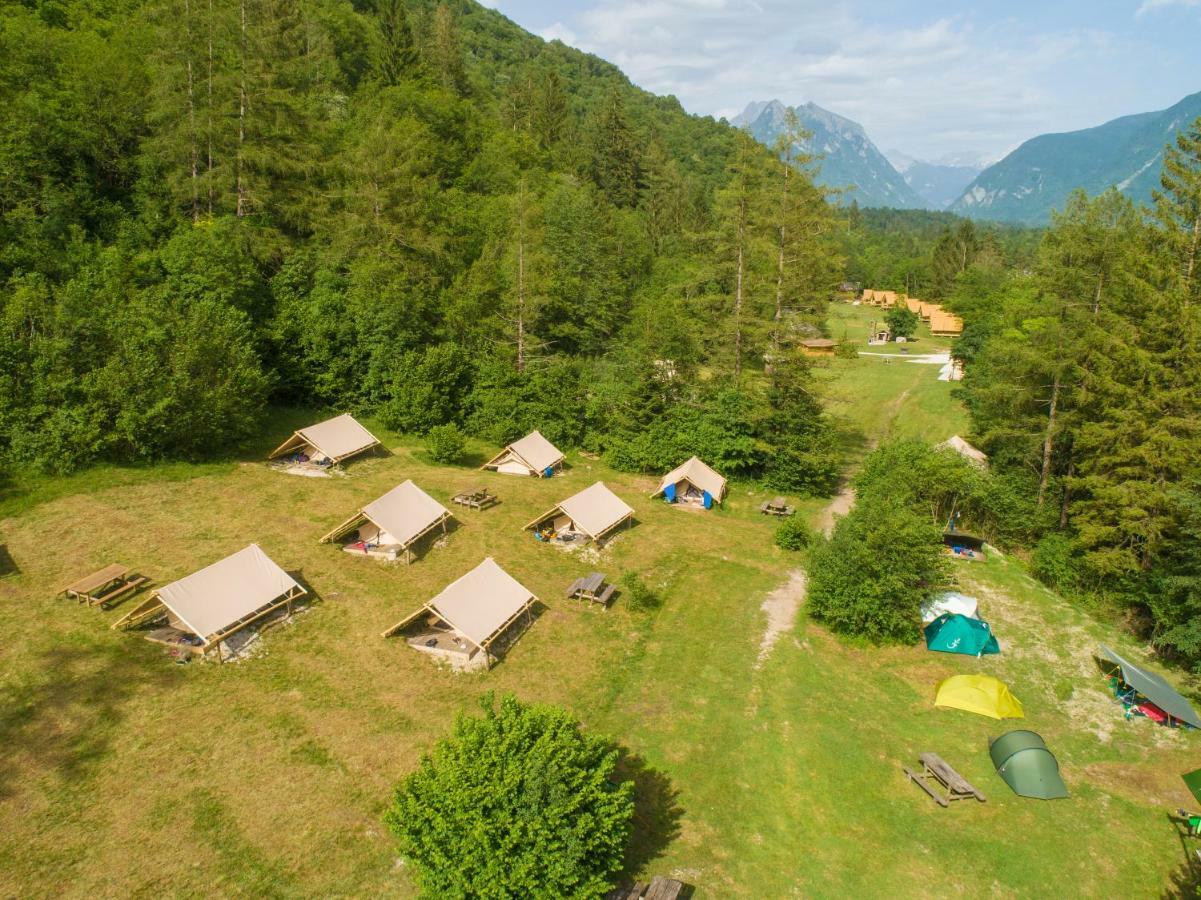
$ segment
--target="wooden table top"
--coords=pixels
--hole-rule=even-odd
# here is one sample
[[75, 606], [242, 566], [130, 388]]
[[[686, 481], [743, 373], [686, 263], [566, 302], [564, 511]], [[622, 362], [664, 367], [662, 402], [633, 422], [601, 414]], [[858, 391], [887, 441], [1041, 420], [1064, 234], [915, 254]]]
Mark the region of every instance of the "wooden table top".
[[112, 581], [125, 576], [129, 571], [128, 567], [120, 564], [112, 564], [83, 578], [68, 586], [65, 590], [70, 592], [86, 594]]

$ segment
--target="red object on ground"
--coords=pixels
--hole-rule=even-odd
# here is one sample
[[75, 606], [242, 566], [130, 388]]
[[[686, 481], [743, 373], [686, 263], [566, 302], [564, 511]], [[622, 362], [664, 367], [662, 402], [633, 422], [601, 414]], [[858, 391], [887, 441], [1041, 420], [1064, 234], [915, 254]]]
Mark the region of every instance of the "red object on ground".
[[1137, 707], [1138, 711], [1147, 717], [1158, 723], [1163, 723], [1169, 720], [1169, 716], [1165, 712], [1154, 704], [1148, 701], [1141, 704]]

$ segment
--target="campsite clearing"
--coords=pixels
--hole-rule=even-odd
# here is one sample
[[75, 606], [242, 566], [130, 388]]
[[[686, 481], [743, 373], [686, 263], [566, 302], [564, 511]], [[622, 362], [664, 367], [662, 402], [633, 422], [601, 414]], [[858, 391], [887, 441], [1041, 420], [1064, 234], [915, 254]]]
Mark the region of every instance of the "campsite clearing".
[[[1158, 896], [1186, 857], [1164, 814], [1192, 800], [1176, 773], [1196, 768], [1198, 734], [1125, 719], [1090, 654], [1102, 643], [1136, 662], [1146, 660], [1132, 641], [1034, 583], [1016, 560], [999, 555], [955, 569], [961, 591], [975, 598], [1005, 644], [1004, 653], [980, 658], [929, 653], [923, 645], [877, 650], [840, 641], [801, 614], [759, 663], [768, 614], [761, 605], [805, 559], [772, 546], [773, 520], [758, 511], [775, 494], [734, 483], [722, 508], [686, 516], [650, 496], [660, 477], [624, 475], [576, 454], [554, 479], [508, 478], [431, 464], [419, 445], [365, 422], [394, 455], [361, 460], [341, 479], [281, 478], [261, 463], [94, 470], [4, 500], [0, 530], [21, 571], [0, 582], [0, 743], [0, 895], [46, 895], [45, 872], [55, 872], [55, 894], [68, 896], [224, 894], [412, 896], [413, 887], [379, 818], [396, 781], [488, 689], [564, 705], [630, 754], [622, 766], [638, 784], [639, 816], [627, 875], [674, 874], [697, 887], [697, 897], [823, 895], [1039, 895]], [[138, 571], [162, 585], [237, 551], [253, 540], [313, 592], [311, 611], [261, 639], [262, 654], [241, 666], [170, 665], [155, 645], [105, 627], [120, 615], [54, 599], [56, 589], [113, 560], [137, 560]], [[488, 555], [547, 605], [490, 672], [457, 674], [379, 632], [428, 600]], [[936, 367], [833, 358], [820, 364], [850, 460], [889, 433], [943, 440], [967, 427]], [[317, 543], [328, 528], [408, 477], [443, 505], [475, 479], [504, 489], [504, 501], [483, 515], [466, 515], [448, 547], [407, 568], [359, 564]], [[935, 709], [931, 697], [939, 679], [975, 671], [999, 678], [1023, 700], [1026, 726], [1043, 736], [1057, 759], [1071, 798], [1048, 804], [1018, 797], [995, 775], [987, 744], [1001, 729], [994, 720]], [[639, 527], [605, 548], [603, 565], [541, 547], [521, 528], [531, 517], [601, 479], [634, 508]], [[562, 595], [565, 587], [599, 567], [611, 578], [637, 570], [664, 600], [655, 613], [631, 613], [618, 598], [604, 615]], [[907, 783], [902, 767], [933, 747], [989, 802], [955, 805], [954, 819]], [[788, 499], [812, 523], [829, 501]], [[50, 533], [70, 537], [54, 555], [41, 552]], [[288, 412], [298, 425], [318, 417]]]

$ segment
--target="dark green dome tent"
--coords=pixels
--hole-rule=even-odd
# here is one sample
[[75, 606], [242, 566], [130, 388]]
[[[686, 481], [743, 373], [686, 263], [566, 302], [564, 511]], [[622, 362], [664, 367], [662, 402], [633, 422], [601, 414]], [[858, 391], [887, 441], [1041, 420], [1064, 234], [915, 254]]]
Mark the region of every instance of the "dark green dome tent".
[[998, 643], [988, 623], [959, 614], [945, 613], [937, 618], [924, 628], [924, 633], [928, 650], [963, 654], [977, 657], [986, 654], [996, 654], [1000, 652]]
[[992, 741], [989, 748], [990, 756], [997, 772], [1019, 796], [1041, 799], [1068, 798], [1068, 793], [1060, 775], [1057, 761], [1039, 734], [1026, 730], [1013, 730]]

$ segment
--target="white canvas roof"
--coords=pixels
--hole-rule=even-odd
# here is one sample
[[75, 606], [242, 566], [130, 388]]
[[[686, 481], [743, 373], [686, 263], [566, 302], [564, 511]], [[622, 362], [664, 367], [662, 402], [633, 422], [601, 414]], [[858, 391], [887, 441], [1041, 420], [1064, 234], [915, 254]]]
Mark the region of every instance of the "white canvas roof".
[[976, 599], [958, 592], [949, 591], [941, 593], [923, 603], [921, 607], [922, 623], [929, 623], [946, 613], [963, 615], [972, 618], [978, 618], [978, 603]]
[[345, 414], [299, 430], [295, 433], [331, 459], [336, 461], [363, 451], [379, 443], [378, 439], [349, 414]]
[[949, 449], [958, 453], [974, 463], [981, 464], [987, 464], [988, 456], [957, 435], [953, 435], [951, 438], [938, 445], [938, 449]]
[[685, 478], [693, 484], [712, 495], [717, 500], [721, 500], [724, 494], [726, 486], [726, 479], [698, 458], [694, 456], [663, 477], [656, 494], [663, 492], [668, 485], [676, 483]]
[[508, 622], [529, 603], [535, 599], [533, 594], [500, 567], [492, 558], [488, 556], [476, 567], [446, 587], [426, 604], [454, 628], [478, 646], [482, 647]]
[[602, 482], [598, 482], [558, 504], [560, 509], [582, 530], [593, 538], [598, 538], [633, 513], [633, 509], [616, 495]]
[[564, 454], [536, 430], [528, 435], [509, 445], [508, 449], [513, 451], [530, 465], [534, 469], [541, 472], [559, 462], [564, 458]]
[[407, 480], [362, 509], [362, 513], [375, 524], [392, 536], [404, 547], [450, 513], [448, 510], [421, 489], [411, 480]]
[[300, 585], [267, 556], [257, 544], [252, 544], [242, 550], [184, 578], [158, 589], [157, 594], [162, 603], [197, 635], [205, 639], [220, 632], [240, 619], [262, 609]]

